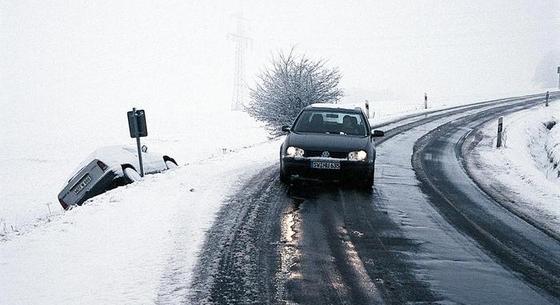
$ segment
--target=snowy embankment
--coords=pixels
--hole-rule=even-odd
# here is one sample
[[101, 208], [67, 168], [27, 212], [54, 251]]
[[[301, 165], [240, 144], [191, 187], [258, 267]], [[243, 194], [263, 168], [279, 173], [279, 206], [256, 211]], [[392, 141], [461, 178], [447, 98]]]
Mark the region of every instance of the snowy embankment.
[[[64, 213], [57, 199], [57, 195], [76, 168], [90, 153], [102, 146], [115, 145], [127, 145], [135, 147], [135, 140], [129, 137], [125, 109], [121, 111], [114, 111], [101, 115], [90, 115], [87, 119], [77, 118], [64, 118], [64, 124], [56, 124], [38, 134], [31, 126], [21, 126], [22, 122], [10, 120], [5, 121], [7, 129], [14, 131], [2, 134], [4, 148], [0, 153], [0, 166], [6, 174], [0, 176], [0, 242], [25, 233], [40, 225], [54, 220]], [[187, 111], [173, 113], [152, 111], [147, 110], [149, 136], [142, 139], [142, 144], [148, 145], [149, 151], [162, 153], [173, 157], [181, 165], [190, 164], [267, 141], [267, 134], [255, 121], [242, 112], [218, 111], [211, 112]], [[95, 124], [94, 131], [89, 125]]]
[[556, 234], [560, 234], [560, 105], [558, 101], [552, 103], [548, 108], [543, 105], [538, 107], [504, 116], [503, 148], [496, 149], [497, 133], [497, 119], [489, 122], [475, 135], [475, 145], [466, 157], [468, 170], [482, 187], [499, 198], [501, 202], [523, 217]]
[[[56, 196], [65, 181], [82, 159], [99, 146], [115, 144], [135, 144], [128, 136], [126, 119], [122, 114], [104, 124], [100, 124], [93, 133], [77, 124], [70, 128], [61, 126], [61, 132], [52, 131], [30, 141], [22, 141], [22, 135], [5, 134], [7, 149], [0, 154], [0, 162], [5, 170], [13, 175], [2, 175], [0, 201], [0, 304], [150, 304], [180, 298], [185, 296], [190, 274], [206, 230], [211, 226], [215, 214], [231, 194], [235, 194], [247, 179], [277, 161], [278, 141], [270, 141], [261, 126], [242, 112], [226, 112], [165, 114], [159, 118], [157, 113], [148, 112], [149, 136], [142, 140], [151, 150], [169, 154], [179, 162], [179, 168], [160, 174], [146, 176], [142, 181], [116, 189], [91, 199], [80, 207], [64, 212], [57, 201]], [[87, 135], [76, 140], [72, 133]]]
[[240, 190], [245, 180], [277, 161], [278, 140], [261, 144], [189, 164], [162, 174], [147, 176], [140, 182], [116, 189], [92, 199], [81, 207], [73, 209], [34, 229], [0, 244], [0, 304], [129, 304], [180, 303], [185, 300], [192, 267], [206, 231], [212, 223], [214, 216], [228, 196]]
[[545, 148], [549, 162], [546, 168], [547, 176], [552, 179], [560, 179], [560, 113], [557, 113], [551, 121], [547, 122], [546, 126], [548, 131], [545, 144]]

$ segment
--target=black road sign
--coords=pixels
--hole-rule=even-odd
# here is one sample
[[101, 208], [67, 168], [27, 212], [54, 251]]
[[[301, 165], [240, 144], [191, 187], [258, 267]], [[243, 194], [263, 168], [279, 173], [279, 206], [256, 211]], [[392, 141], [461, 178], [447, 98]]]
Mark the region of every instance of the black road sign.
[[146, 122], [145, 111], [143, 110], [138, 110], [134, 107], [133, 110], [127, 112], [127, 115], [129, 126], [130, 135], [132, 138], [136, 138], [138, 154], [139, 162], [140, 176], [144, 178], [144, 172], [142, 158], [142, 152], [141, 148], [140, 137], [145, 137], [148, 135]]
[[131, 138], [144, 137], [148, 136], [147, 128], [145, 112], [144, 110], [136, 110], [135, 113], [132, 111], [128, 111], [127, 114], [130, 134]]

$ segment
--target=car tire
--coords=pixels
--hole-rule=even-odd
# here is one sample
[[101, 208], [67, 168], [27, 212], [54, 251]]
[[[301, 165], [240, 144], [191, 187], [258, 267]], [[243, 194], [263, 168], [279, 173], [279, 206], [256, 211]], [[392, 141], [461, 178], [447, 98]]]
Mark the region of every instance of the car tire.
[[371, 174], [366, 176], [362, 181], [362, 188], [365, 190], [372, 190], [372, 188], [374, 184], [374, 172], [373, 170]]
[[287, 176], [281, 168], [280, 170], [280, 181], [285, 184], [287, 184], [291, 181], [288, 180], [290, 180], [288, 174]]
[[280, 163], [280, 181], [285, 184], [289, 184], [290, 180], [290, 176], [286, 174], [284, 170], [282, 164], [282, 160]]
[[126, 167], [123, 171], [125, 177], [129, 184], [130, 183], [131, 183], [141, 180], [141, 177], [139, 173], [134, 169], [130, 167]]
[[178, 167], [178, 165], [174, 162], [170, 160], [166, 160], [168, 161], [165, 161], [165, 166], [166, 164], [167, 169], [173, 169]]

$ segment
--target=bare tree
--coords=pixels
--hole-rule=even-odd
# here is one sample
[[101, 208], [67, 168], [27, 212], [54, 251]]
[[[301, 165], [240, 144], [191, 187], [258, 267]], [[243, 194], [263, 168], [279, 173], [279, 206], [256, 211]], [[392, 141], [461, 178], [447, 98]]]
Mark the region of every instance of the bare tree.
[[257, 83], [254, 88], [250, 88], [250, 102], [246, 110], [249, 114], [258, 120], [264, 122], [271, 135], [279, 135], [281, 126], [291, 124], [302, 108], [313, 103], [332, 103], [338, 101], [343, 95], [343, 91], [337, 87], [342, 76], [337, 68], [328, 69], [324, 60], [315, 61], [303, 56], [295, 56], [293, 48], [287, 56], [280, 52], [277, 57], [273, 58], [271, 66], [263, 71], [258, 77]]

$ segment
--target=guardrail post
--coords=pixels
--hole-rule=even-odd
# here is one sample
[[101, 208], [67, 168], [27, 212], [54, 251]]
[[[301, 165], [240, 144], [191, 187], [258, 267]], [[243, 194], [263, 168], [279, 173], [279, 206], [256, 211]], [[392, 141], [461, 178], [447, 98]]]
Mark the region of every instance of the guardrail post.
[[560, 66], [557, 67], [557, 72], [559, 77], [558, 82], [558, 89], [560, 89]]
[[497, 148], [500, 148], [502, 145], [502, 140], [503, 122], [503, 117], [500, 117], [498, 120], [498, 129], [497, 144]]

